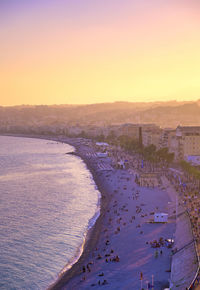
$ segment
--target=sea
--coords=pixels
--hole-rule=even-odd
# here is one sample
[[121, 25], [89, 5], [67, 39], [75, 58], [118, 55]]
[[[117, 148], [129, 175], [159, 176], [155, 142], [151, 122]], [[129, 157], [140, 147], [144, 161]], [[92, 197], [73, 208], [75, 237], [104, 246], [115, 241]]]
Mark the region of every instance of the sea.
[[46, 289], [58, 278], [60, 274], [68, 269], [80, 256], [88, 230], [93, 226], [99, 214], [100, 194], [89, 171], [81, 158], [67, 153], [75, 150], [71, 145], [59, 142], [41, 139], [18, 137], [0, 136], [0, 253], [0, 289]]

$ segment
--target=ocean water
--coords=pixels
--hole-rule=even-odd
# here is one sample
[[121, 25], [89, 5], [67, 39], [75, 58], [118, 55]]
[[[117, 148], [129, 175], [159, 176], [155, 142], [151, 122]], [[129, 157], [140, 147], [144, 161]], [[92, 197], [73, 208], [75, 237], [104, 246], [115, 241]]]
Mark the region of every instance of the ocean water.
[[81, 159], [76, 156], [65, 154], [74, 150], [74, 148], [66, 144], [46, 140], [26, 138], [0, 136], [0, 252], [0, 289], [46, 289], [50, 284], [56, 280], [59, 274], [66, 266], [74, 262], [80, 253], [81, 246], [84, 241], [84, 237], [89, 227], [94, 223], [99, 211], [99, 193], [97, 189], [90, 173]]

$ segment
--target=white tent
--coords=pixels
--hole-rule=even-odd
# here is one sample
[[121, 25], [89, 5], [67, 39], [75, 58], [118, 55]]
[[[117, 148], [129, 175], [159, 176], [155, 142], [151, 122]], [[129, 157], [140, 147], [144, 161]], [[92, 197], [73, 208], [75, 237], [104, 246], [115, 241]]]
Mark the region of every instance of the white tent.
[[162, 223], [166, 223], [168, 220], [168, 214], [164, 213], [155, 213], [154, 216], [154, 222]]

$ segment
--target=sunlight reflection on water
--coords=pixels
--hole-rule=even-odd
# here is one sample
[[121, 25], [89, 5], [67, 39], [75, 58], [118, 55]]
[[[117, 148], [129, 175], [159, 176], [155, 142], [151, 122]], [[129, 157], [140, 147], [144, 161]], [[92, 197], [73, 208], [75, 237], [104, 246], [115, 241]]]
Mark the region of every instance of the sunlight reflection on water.
[[11, 289], [43, 289], [56, 279], [57, 275], [72, 258], [80, 247], [83, 241], [84, 234], [87, 229], [89, 221], [96, 212], [98, 200], [98, 192], [90, 174], [85, 165], [79, 157], [64, 154], [74, 149], [70, 146], [65, 144], [43, 140], [26, 138], [4, 137], [0, 135], [0, 198], [1, 198], [0, 209], [1, 218], [0, 225], [0, 245], [2, 250], [0, 264], [0, 288]]

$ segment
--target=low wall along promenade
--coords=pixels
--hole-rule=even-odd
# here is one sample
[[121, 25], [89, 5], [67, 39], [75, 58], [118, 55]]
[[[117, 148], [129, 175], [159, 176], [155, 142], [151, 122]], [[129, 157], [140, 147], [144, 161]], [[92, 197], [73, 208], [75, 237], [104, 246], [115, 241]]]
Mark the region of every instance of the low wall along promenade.
[[168, 180], [164, 176], [162, 179], [163, 184], [166, 186], [167, 191], [171, 198], [174, 205], [174, 207], [177, 211], [177, 217], [175, 214], [174, 217], [176, 220], [175, 243], [173, 248], [171, 268], [171, 275], [170, 279], [171, 285], [170, 289], [174, 290], [195, 289], [199, 288], [190, 288], [198, 270], [199, 265], [195, 243], [195, 240], [193, 234], [189, 216], [186, 210], [178, 201], [178, 194]]

